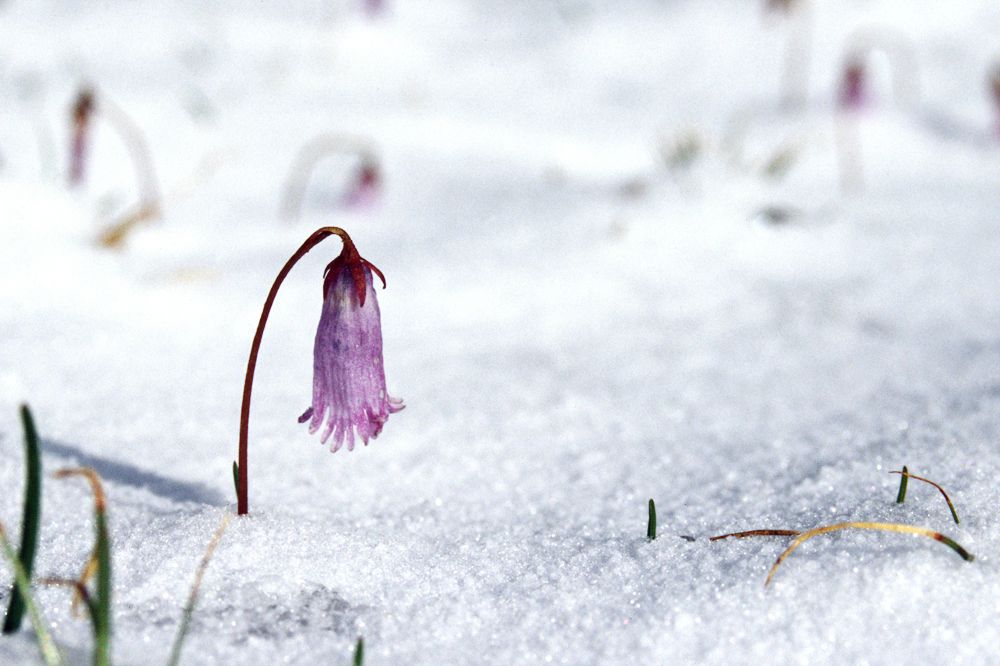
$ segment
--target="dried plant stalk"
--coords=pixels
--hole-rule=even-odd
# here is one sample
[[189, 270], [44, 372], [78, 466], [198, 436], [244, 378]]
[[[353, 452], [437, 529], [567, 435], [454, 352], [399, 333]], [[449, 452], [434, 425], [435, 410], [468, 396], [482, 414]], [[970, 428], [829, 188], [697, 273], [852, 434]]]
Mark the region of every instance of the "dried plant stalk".
[[111, 249], [118, 249], [122, 247], [130, 233], [141, 223], [155, 220], [160, 217], [161, 213], [158, 202], [140, 204], [103, 230], [98, 237], [98, 243], [104, 247]]
[[[890, 471], [889, 474], [900, 474], [904, 480], [908, 478], [924, 482], [936, 488], [944, 498], [947, 504], [955, 523], [959, 525], [960, 521], [957, 512], [950, 498], [944, 489], [938, 484], [926, 478], [909, 473], [905, 466], [902, 471]], [[905, 490], [901, 490], [901, 495], [905, 494]], [[901, 486], [905, 489], [905, 485]]]
[[974, 557], [955, 541], [940, 533], [929, 529], [904, 524], [863, 522], [845, 522], [817, 528], [801, 533], [784, 552], [779, 555], [772, 567], [765, 582], [765, 587], [769, 585], [781, 563], [797, 548], [805, 541], [815, 536], [845, 529], [858, 529], [887, 531], [925, 536], [943, 543], [951, 548], [966, 561], [973, 561]]
[[187, 602], [183, 610], [180, 626], [172, 648], [170, 657], [168, 661], [168, 666], [175, 666], [179, 663], [181, 652], [206, 569], [229, 523], [232, 514], [225, 513], [220, 524], [214, 533], [205, 551], [197, 569]]
[[86, 586], [96, 573], [98, 564], [97, 558], [98, 557], [96, 545], [90, 557], [81, 572], [77, 580], [81, 585], [76, 588], [71, 605], [71, 612], [75, 618], [79, 616], [79, 604], [87, 599], [88, 595], [81, 595], [79, 592], [80, 589], [86, 590]]
[[94, 500], [95, 542], [95, 552], [97, 557], [95, 594], [91, 595], [93, 609], [91, 615], [94, 637], [94, 650], [93, 663], [97, 666], [110, 666], [111, 639], [112, 627], [111, 599], [112, 595], [111, 547], [106, 515], [106, 499], [99, 476], [92, 468], [83, 467], [58, 470], [53, 476], [60, 479], [76, 476], [83, 476], [90, 484]]
[[725, 534], [709, 538], [709, 541], [717, 541], [726, 539], [731, 537], [736, 538], [744, 538], [758, 536], [796, 536], [801, 533], [796, 530], [770, 529], [759, 529]]
[[72, 579], [56, 577], [47, 577], [39, 580], [38, 584], [49, 586], [68, 587], [74, 591], [73, 610], [74, 616], [77, 612], [77, 604], [79, 600], [86, 606], [92, 620], [95, 611], [89, 591], [84, 582], [79, 579]]

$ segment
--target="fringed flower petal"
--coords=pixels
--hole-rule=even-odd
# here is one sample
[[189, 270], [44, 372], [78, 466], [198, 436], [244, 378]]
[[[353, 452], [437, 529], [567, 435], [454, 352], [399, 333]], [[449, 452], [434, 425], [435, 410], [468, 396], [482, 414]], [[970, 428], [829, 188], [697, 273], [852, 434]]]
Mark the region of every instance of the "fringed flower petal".
[[322, 443], [330, 442], [330, 449], [333, 453], [346, 444], [348, 450], [353, 450], [357, 436], [364, 444], [378, 436], [390, 414], [403, 410], [403, 401], [388, 396], [384, 374], [380, 314], [373, 283], [372, 270], [361, 257], [340, 257], [329, 265], [324, 284], [324, 301], [314, 347], [313, 403], [300, 418], [300, 422], [309, 421], [309, 432], [315, 433], [323, 426]]

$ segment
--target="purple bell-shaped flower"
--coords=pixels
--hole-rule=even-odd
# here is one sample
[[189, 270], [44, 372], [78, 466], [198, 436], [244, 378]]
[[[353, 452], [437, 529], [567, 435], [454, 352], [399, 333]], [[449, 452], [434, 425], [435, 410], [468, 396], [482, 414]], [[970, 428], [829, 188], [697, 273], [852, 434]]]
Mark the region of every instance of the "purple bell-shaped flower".
[[336, 451], [346, 442], [349, 450], [353, 450], [356, 434], [365, 443], [379, 434], [389, 415], [403, 409], [402, 401], [388, 397], [383, 366], [380, 315], [373, 283], [373, 272], [385, 284], [384, 276], [375, 266], [361, 257], [346, 231], [338, 227], [322, 227], [311, 234], [279, 271], [267, 295], [250, 349], [241, 405], [238, 458], [233, 465], [237, 494], [237, 512], [240, 516], [249, 514], [249, 493], [248, 452], [250, 407], [256, 364], [267, 320], [281, 284], [298, 261], [315, 246], [330, 236], [337, 235], [344, 243], [340, 255], [326, 267], [323, 289], [323, 306], [314, 346], [313, 403], [300, 418], [300, 423], [310, 420], [310, 432], [314, 433], [325, 423], [322, 439], [324, 443], [332, 436], [331, 451]]
[[403, 402], [388, 396], [384, 372], [380, 314], [373, 282], [373, 272], [385, 284], [384, 277], [378, 268], [360, 256], [352, 242], [347, 239], [339, 256], [327, 266], [323, 288], [324, 298], [314, 346], [313, 404], [299, 417], [300, 422], [309, 421], [310, 434], [324, 426], [321, 440], [324, 444], [332, 437], [330, 448], [335, 453], [345, 442], [349, 451], [354, 449], [355, 433], [365, 445], [378, 435], [390, 415], [403, 409]]

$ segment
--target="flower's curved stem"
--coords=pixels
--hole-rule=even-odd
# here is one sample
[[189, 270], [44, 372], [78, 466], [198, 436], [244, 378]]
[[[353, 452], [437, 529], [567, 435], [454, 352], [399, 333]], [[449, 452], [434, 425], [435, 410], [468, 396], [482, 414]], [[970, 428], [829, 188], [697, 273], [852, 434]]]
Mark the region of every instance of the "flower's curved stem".
[[289, 258], [276, 277], [266, 298], [255, 334], [251, 345], [242, 398], [238, 452], [237, 513], [242, 516], [248, 514], [248, 427], [252, 387], [257, 359], [265, 326], [278, 291], [282, 283], [296, 263], [315, 246], [331, 235], [335, 235], [341, 238], [345, 251], [357, 253], [353, 243], [346, 231], [338, 227], [322, 227], [311, 234], [295, 253]]

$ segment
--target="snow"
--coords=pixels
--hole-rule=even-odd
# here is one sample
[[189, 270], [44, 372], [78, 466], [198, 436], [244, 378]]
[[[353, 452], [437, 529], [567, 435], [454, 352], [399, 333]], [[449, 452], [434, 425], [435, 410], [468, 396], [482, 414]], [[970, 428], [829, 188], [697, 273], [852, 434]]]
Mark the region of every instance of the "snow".
[[[23, 479], [18, 403], [30, 402], [44, 440], [45, 469], [90, 464], [106, 481], [113, 540], [115, 663], [165, 663], [199, 558], [224, 513], [235, 507], [231, 477], [246, 356], [265, 294], [282, 263], [316, 226], [341, 225], [389, 280], [380, 297], [389, 392], [408, 404], [367, 448], [331, 455], [295, 421], [311, 397], [311, 353], [324, 266], [340, 249], [329, 239], [298, 264], [278, 296], [263, 343], [250, 419], [250, 518], [232, 522], [206, 574], [183, 663], [347, 663], [359, 635], [369, 664], [987, 662], [1000, 659], [996, 444], [1000, 430], [1000, 245], [995, 241], [1000, 151], [984, 80], [995, 54], [1000, 10], [988, 1], [813, 1], [809, 104], [798, 110], [779, 106], [785, 43], [797, 19], [768, 16], [752, 1], [512, 2], [396, 1], [384, 16], [368, 20], [354, 2], [216, 3], [63, 3], [8, 0], [0, 5], [0, 521], [17, 535]], [[149, 142], [164, 200], [164, 219], [136, 230], [119, 253], [93, 243], [105, 223], [139, 196], [126, 149], [110, 126], [97, 121], [87, 186], [72, 192], [63, 183], [69, 106], [85, 81], [130, 115]], [[350, 211], [336, 204], [353, 163], [334, 157], [318, 166], [298, 222], [281, 221], [278, 206], [297, 151], [320, 135], [354, 136], [375, 146], [386, 177], [381, 202]], [[874, 105], [852, 118], [832, 108], [845, 43], [875, 29], [909, 45], [919, 65], [920, 103], [897, 108], [885, 64], [874, 60]], [[86, 485], [46, 477], [37, 573], [68, 576], [80, 571], [93, 541]], [[936, 542], [887, 533], [845, 532], [815, 538], [790, 556], [766, 590], [763, 579], [787, 538], [706, 541], [712, 535], [757, 527], [801, 529], [848, 520], [905, 522], [941, 530], [977, 555], [970, 565]], [[71, 617], [64, 589], [37, 593], [59, 643], [73, 663], [89, 662], [88, 623]], [[863, 189], [839, 191], [837, 132], [856, 132], [863, 157]], [[963, 521], [955, 526], [936, 490], [912, 481], [906, 504], [893, 503], [903, 464], [947, 488]], [[32, 631], [0, 639], [0, 663], [37, 660]], [[660, 150], [694, 136], [699, 150], [689, 166], [665, 167]], [[762, 164], [788, 146], [796, 157], [784, 180], [761, 176]], [[657, 502], [660, 539], [646, 542], [646, 502]], [[761, 209], [789, 210], [787, 224], [770, 224]]]

